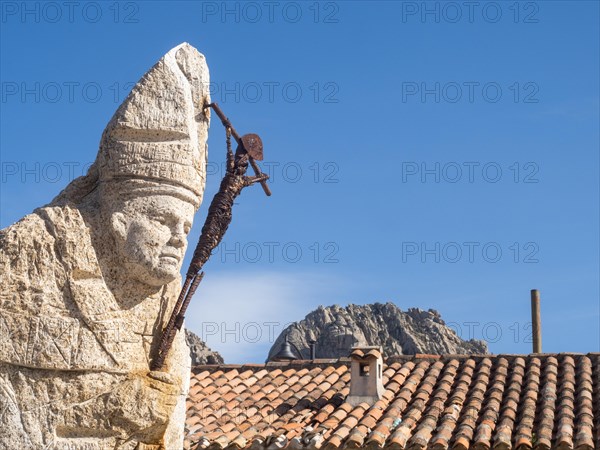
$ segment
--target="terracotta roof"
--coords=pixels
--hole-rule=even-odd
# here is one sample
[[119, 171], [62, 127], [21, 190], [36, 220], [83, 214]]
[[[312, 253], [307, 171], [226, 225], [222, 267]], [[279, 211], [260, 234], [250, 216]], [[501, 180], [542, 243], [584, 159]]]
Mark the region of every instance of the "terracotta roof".
[[383, 397], [371, 407], [366, 404], [353, 407], [345, 401], [349, 393], [350, 372], [349, 359], [302, 361], [261, 365], [244, 365], [198, 366], [193, 369], [188, 404], [186, 448], [237, 449], [322, 448], [327, 450], [358, 447], [419, 450], [423, 449], [486, 450], [600, 449], [600, 352], [586, 355], [576, 354], [449, 356], [421, 355], [389, 358], [384, 366], [383, 379], [385, 390]]

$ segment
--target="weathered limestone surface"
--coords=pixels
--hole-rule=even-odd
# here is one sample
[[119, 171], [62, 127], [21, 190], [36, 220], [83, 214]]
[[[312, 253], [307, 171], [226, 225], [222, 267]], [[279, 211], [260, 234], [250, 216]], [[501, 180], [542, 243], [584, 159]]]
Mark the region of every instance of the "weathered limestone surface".
[[180, 270], [194, 213], [201, 203], [204, 190], [209, 119], [201, 107], [208, 99], [209, 75], [204, 56], [186, 43], [169, 51], [138, 83], [110, 121], [103, 134], [96, 161], [85, 176], [75, 180], [48, 205], [37, 210], [0, 232], [0, 449], [64, 449], [77, 450], [118, 449], [180, 449], [183, 445], [185, 405], [190, 373], [190, 358], [183, 331], [178, 333], [163, 372], [149, 372], [149, 363], [157, 348], [158, 337], [171, 312], [181, 285]]
[[310, 357], [309, 340], [316, 340], [316, 356], [320, 358], [336, 358], [348, 356], [353, 345], [382, 347], [384, 357], [405, 354], [479, 354], [488, 353], [487, 344], [483, 341], [471, 339], [467, 341], [458, 336], [453, 329], [446, 325], [437, 311], [431, 309], [426, 311], [413, 307], [404, 312], [393, 303], [375, 304], [321, 307], [310, 313], [302, 320], [287, 327], [276, 340], [269, 353], [269, 359], [280, 350], [286, 335], [289, 333], [289, 340], [296, 345], [306, 359]]

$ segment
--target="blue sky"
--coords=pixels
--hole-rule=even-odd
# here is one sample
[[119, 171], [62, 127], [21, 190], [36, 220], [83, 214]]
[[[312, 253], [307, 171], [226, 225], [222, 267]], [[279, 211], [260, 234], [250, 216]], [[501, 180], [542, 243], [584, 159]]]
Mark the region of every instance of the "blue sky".
[[[95, 158], [102, 130], [131, 87], [167, 50], [186, 40], [205, 54], [210, 69], [212, 94], [240, 132], [255, 132], [262, 136], [273, 196], [267, 199], [258, 187], [244, 192], [235, 209], [233, 222], [223, 244], [206, 266], [206, 276], [189, 311], [187, 324], [230, 362], [263, 361], [272, 340], [288, 322], [301, 319], [318, 305], [393, 301], [401, 308], [434, 308], [464, 338], [487, 339], [492, 353], [527, 353], [531, 350], [529, 289], [541, 290], [544, 352], [600, 352], [599, 223], [599, 3], [591, 1], [497, 2], [188, 2], [1, 2], [1, 135], [0, 226], [4, 228], [51, 199]], [[209, 174], [205, 200], [189, 240], [194, 246], [209, 203], [223, 173], [224, 131], [214, 120], [209, 141]]]

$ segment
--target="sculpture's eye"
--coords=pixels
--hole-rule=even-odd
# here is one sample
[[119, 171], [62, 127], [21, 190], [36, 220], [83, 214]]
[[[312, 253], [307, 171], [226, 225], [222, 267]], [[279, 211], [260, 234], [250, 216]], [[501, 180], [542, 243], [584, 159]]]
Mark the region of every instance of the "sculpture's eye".
[[167, 225], [167, 219], [164, 217], [156, 217], [154, 220], [158, 223], [162, 225]]

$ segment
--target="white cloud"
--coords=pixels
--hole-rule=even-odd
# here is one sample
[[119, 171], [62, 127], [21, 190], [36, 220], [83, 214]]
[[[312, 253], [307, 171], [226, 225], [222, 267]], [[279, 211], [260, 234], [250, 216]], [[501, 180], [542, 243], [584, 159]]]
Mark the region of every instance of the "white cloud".
[[309, 312], [320, 304], [328, 304], [333, 292], [343, 285], [340, 281], [314, 273], [301, 272], [287, 273], [280, 272], [236, 273], [227, 274], [207, 273], [190, 304], [186, 316], [186, 327], [195, 333], [208, 344], [211, 349], [219, 351], [227, 363], [262, 363], [266, 358], [268, 351], [275, 339], [290, 322], [301, 320]]

